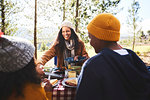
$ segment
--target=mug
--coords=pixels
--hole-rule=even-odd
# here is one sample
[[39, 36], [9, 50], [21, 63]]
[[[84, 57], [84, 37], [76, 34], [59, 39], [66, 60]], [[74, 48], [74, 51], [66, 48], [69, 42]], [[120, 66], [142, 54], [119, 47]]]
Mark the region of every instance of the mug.
[[68, 71], [68, 78], [76, 77], [76, 71]]

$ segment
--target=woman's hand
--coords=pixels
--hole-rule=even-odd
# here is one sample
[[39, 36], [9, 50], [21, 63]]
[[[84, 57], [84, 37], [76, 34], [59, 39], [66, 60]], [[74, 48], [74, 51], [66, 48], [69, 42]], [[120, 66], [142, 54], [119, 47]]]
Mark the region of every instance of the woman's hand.
[[86, 53], [85, 55], [82, 56], [87, 58], [86, 59], [90, 58], [89, 57]]
[[40, 74], [38, 75], [43, 75], [44, 73], [44, 69], [43, 65], [39, 64], [37, 64], [36, 69], [36, 71]]
[[44, 90], [45, 88], [45, 92], [52, 92], [52, 85], [49, 80], [45, 78], [43, 81], [45, 83]]
[[[74, 59], [74, 61], [79, 61], [78, 57], [80, 56], [75, 56]], [[81, 56], [86, 57], [86, 60], [89, 58], [86, 54]]]
[[78, 57], [80, 56], [75, 56], [74, 59], [74, 61], [78, 61]]

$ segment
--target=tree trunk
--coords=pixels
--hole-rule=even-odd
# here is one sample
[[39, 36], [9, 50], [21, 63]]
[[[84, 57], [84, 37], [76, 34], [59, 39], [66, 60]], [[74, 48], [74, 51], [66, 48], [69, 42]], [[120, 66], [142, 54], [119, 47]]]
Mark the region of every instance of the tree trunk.
[[63, 7], [63, 22], [65, 19], [65, 10], [66, 12], [65, 6], [66, 0], [64, 0]]
[[76, 7], [76, 13], [75, 20], [76, 18], [75, 27], [75, 31], [78, 32], [78, 14], [79, 4], [79, 0], [77, 0]]
[[[134, 52], [135, 41], [136, 37], [135, 33], [136, 29], [135, 17], [133, 19], [133, 29], [134, 33], [133, 36], [134, 34], [133, 39], [133, 44], [132, 49]], [[133, 16], [135, 16], [135, 14], [133, 12]]]
[[2, 33], [3, 31], [5, 35], [5, 10], [4, 12], [5, 9], [4, 0], [1, 0], [1, 18], [2, 16], [1, 20], [2, 18], [2, 23], [1, 27]]
[[37, 58], [37, 40], [36, 36], [37, 32], [37, 0], [35, 0], [35, 14], [34, 27], [34, 40], [35, 52], [35, 58]]
[[133, 44], [132, 49], [134, 52], [135, 40], [135, 31], [134, 33], [133, 40]]

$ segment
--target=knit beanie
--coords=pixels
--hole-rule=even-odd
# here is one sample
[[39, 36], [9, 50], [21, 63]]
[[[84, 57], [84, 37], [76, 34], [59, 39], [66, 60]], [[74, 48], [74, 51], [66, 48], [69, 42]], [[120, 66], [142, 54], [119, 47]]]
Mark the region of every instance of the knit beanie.
[[109, 13], [103, 13], [98, 15], [88, 24], [87, 28], [89, 33], [96, 37], [97, 38], [101, 40], [110, 41], [119, 41], [120, 37], [120, 21], [115, 17], [111, 14]]
[[64, 22], [63, 20], [61, 27], [65, 27], [64, 26], [74, 29], [73, 25], [72, 24], [72, 23], [67, 20], [65, 20]]
[[14, 37], [3, 35], [0, 38], [0, 71], [5, 72], [14, 72], [23, 68], [30, 62], [34, 55], [35, 48], [34, 47], [32, 43], [25, 39], [20, 38], [18, 37]]

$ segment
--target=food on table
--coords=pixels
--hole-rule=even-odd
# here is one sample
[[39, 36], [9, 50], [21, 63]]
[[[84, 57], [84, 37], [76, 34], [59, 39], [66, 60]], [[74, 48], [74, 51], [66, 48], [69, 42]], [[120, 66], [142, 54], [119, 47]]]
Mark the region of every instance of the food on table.
[[77, 86], [77, 79], [69, 79], [71, 80], [67, 80], [66, 79], [65, 84], [72, 86]]
[[54, 85], [59, 81], [57, 79], [53, 79], [49, 81], [51, 82], [50, 83], [53, 85]]
[[44, 69], [44, 72], [49, 72], [49, 69]]

